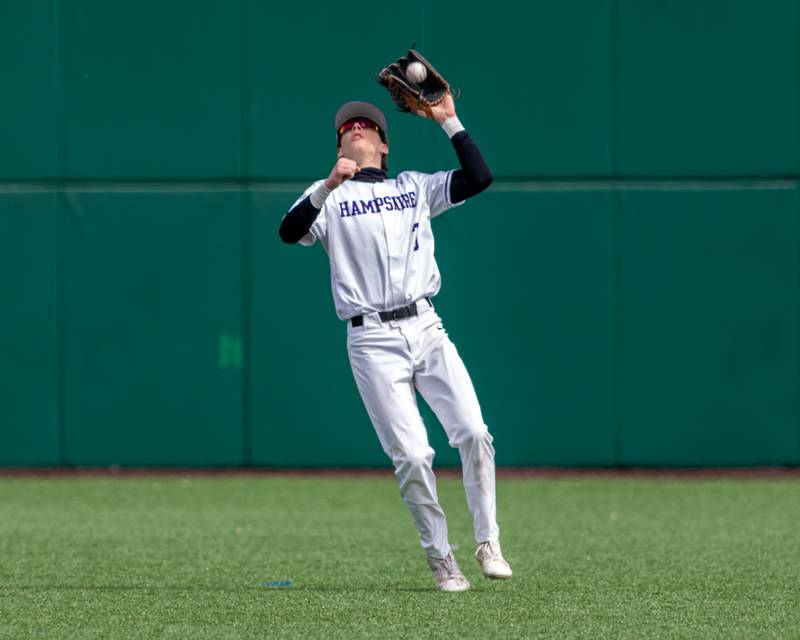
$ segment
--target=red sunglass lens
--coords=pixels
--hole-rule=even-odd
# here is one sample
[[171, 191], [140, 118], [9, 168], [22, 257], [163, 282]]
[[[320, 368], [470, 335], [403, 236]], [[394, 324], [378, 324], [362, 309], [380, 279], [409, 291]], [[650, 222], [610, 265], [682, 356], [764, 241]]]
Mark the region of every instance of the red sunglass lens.
[[369, 128], [379, 129], [378, 125], [370, 120], [366, 119], [353, 119], [346, 122], [340, 127], [339, 132], [340, 136], [352, 129], [355, 124], [359, 124], [362, 129]]

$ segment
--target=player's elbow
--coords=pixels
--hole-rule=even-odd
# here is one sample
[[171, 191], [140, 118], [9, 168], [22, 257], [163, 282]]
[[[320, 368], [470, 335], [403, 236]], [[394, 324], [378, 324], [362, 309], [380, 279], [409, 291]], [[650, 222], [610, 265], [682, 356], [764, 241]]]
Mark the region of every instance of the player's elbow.
[[475, 185], [478, 193], [479, 193], [485, 190], [492, 184], [493, 180], [493, 176], [488, 168], [479, 174], [476, 178]]
[[294, 244], [298, 242], [299, 238], [292, 231], [291, 225], [286, 222], [287, 218], [285, 216], [278, 230], [281, 239], [284, 243], [289, 244]]

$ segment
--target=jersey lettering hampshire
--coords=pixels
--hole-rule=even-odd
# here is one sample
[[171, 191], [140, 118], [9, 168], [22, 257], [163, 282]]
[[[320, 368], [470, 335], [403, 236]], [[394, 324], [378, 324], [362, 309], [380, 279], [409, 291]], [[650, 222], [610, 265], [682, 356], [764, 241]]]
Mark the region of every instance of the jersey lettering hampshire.
[[[443, 171], [432, 174], [409, 171], [400, 173], [396, 178], [373, 182], [348, 180], [331, 192], [307, 234], [299, 242], [309, 247], [319, 239], [329, 256], [332, 292], [337, 315], [342, 320], [373, 312], [391, 310], [437, 294], [440, 288], [440, 273], [434, 257], [434, 239], [430, 220], [455, 204], [450, 201], [450, 182], [452, 171]], [[317, 188], [322, 181], [317, 181], [304, 192], [295, 205]]]
[[401, 211], [407, 208], [412, 208], [416, 206], [416, 194], [413, 190], [412, 192], [378, 198], [371, 200], [345, 201], [339, 202], [340, 212], [340, 217], [346, 217], [359, 215], [367, 213], [380, 213], [382, 208], [388, 211]]

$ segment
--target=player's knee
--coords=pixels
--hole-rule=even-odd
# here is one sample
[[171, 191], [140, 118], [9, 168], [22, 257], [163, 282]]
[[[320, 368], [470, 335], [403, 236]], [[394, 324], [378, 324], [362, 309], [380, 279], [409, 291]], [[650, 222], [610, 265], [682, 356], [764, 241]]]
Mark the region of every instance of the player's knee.
[[398, 451], [392, 456], [396, 471], [405, 475], [412, 474], [419, 471], [428, 469], [432, 466], [433, 450], [429, 448], [421, 448]]
[[494, 451], [491, 443], [493, 439], [485, 425], [465, 425], [465, 428], [459, 430], [457, 437], [450, 444], [455, 447], [466, 449], [479, 451], [488, 455], [493, 455]]

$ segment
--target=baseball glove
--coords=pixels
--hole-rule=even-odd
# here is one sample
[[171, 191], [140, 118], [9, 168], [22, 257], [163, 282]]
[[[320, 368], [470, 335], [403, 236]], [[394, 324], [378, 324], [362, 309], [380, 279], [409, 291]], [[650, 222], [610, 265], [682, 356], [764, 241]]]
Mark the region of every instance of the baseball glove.
[[[382, 69], [376, 77], [378, 82], [388, 90], [399, 111], [412, 113], [425, 117], [432, 117], [431, 107], [440, 103], [450, 91], [450, 87], [448, 83], [425, 58], [412, 48], [405, 57], [401, 57], [397, 61]], [[419, 83], [413, 81], [406, 75], [406, 68], [413, 62], [419, 62], [426, 68], [426, 77]]]

